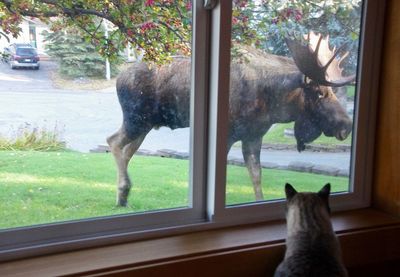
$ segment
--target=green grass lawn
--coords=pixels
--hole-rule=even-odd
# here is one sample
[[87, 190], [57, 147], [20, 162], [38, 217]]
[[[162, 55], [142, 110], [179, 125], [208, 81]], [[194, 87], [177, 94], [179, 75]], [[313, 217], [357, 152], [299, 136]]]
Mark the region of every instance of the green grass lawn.
[[347, 97], [349, 98], [353, 98], [354, 100], [355, 94], [355, 86], [353, 85], [349, 85], [351, 86], [347, 86]]
[[[129, 208], [119, 208], [115, 206], [116, 183], [116, 171], [113, 158], [110, 154], [87, 154], [72, 152], [0, 151], [0, 228], [6, 228], [93, 217], [186, 206], [188, 201], [188, 161], [155, 157], [135, 156], [130, 167], [130, 173], [134, 183], [129, 200]], [[263, 171], [263, 185], [264, 193], [267, 199], [283, 198], [283, 186], [285, 182], [290, 182], [300, 190], [317, 191], [327, 182], [331, 182], [334, 191], [342, 191], [347, 190], [348, 182], [347, 178], [336, 177], [267, 169]], [[253, 201], [254, 197], [252, 186], [246, 168], [237, 166], [228, 166], [228, 173], [227, 200], [229, 204], [245, 203]]]
[[[290, 183], [299, 191], [319, 191], [324, 184], [330, 182], [332, 186], [332, 192], [340, 192], [347, 191], [349, 182], [347, 178], [321, 175], [315, 174], [281, 170], [267, 169], [263, 169], [262, 174], [262, 186], [265, 200], [281, 199], [285, 198], [284, 189], [284, 183]], [[252, 184], [246, 167], [234, 166], [229, 165], [227, 171], [227, 200], [228, 204], [239, 204], [254, 201], [254, 193]]]

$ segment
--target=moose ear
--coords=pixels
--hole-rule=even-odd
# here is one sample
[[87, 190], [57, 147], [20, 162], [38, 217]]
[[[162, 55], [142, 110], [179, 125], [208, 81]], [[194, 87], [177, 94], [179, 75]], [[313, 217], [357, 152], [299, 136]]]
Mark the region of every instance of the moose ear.
[[320, 191], [318, 192], [318, 196], [322, 198], [322, 199], [326, 199], [327, 200], [329, 198], [331, 187], [330, 183], [327, 183], [326, 185], [322, 187]]
[[286, 183], [285, 186], [285, 191], [287, 200], [291, 200], [289, 199], [293, 198], [293, 196], [297, 194], [297, 191], [288, 183]]

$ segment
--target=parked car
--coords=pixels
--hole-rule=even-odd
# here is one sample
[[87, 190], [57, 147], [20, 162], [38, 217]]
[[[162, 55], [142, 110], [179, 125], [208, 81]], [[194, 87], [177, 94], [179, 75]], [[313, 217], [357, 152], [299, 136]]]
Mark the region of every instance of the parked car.
[[37, 70], [40, 68], [39, 57], [36, 49], [29, 44], [18, 43], [14, 43], [4, 49], [5, 57], [6, 60], [9, 64], [12, 70], [13, 69], [24, 67], [32, 68]]

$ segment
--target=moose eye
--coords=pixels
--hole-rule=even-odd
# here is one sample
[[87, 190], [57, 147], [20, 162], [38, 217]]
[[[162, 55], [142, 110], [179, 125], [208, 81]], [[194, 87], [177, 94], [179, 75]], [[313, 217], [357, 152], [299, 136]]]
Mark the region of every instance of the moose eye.
[[322, 92], [324, 91], [318, 90], [318, 97], [321, 98], [325, 98], [326, 94], [327, 93]]

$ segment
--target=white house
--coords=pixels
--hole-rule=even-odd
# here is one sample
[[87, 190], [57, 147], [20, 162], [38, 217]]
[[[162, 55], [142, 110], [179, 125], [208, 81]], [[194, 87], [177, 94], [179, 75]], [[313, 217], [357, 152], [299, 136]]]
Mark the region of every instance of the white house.
[[23, 21], [20, 26], [22, 30], [21, 29], [20, 35], [16, 38], [8, 35], [9, 41], [4, 37], [0, 35], [0, 51], [12, 43], [27, 43], [38, 49], [37, 50], [40, 56], [45, 56], [45, 41], [43, 35], [42, 37], [42, 32], [45, 30], [49, 31], [49, 27], [38, 19], [30, 18], [25, 17]]

